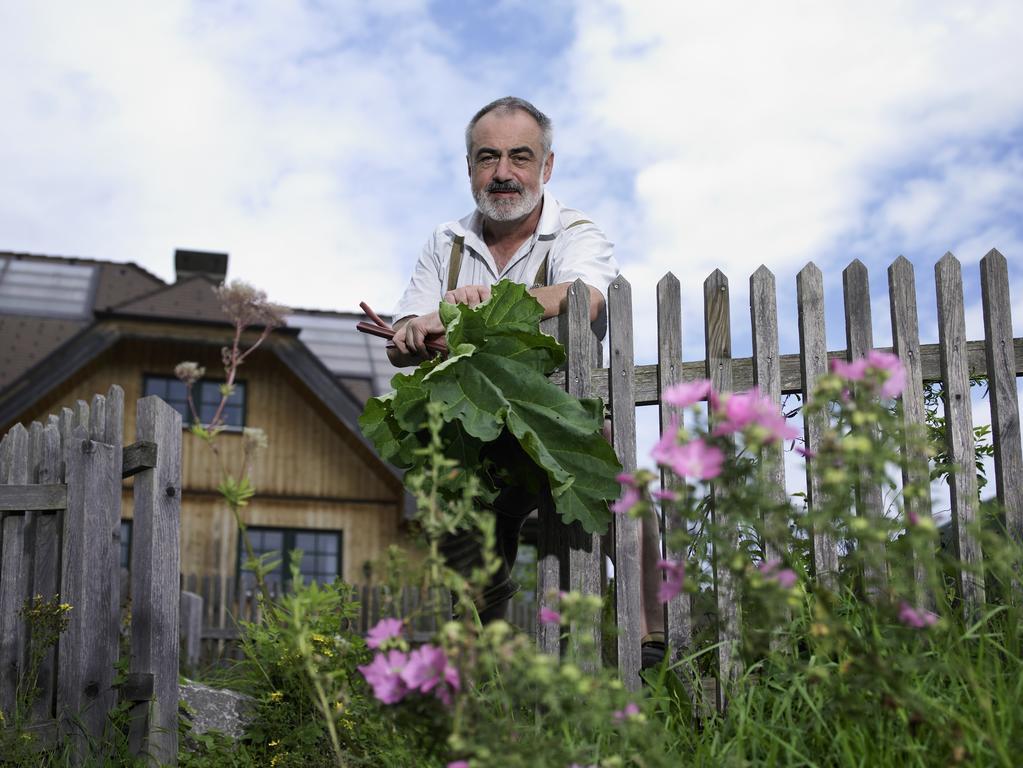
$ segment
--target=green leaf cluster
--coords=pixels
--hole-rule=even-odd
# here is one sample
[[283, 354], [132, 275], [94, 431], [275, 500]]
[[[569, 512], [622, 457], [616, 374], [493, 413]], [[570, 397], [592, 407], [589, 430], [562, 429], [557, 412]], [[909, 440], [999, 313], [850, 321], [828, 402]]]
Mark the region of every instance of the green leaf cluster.
[[[395, 391], [368, 401], [359, 425], [385, 459], [410, 471], [425, 462], [427, 403], [440, 403], [444, 426], [442, 434], [445, 453], [462, 467], [461, 478], [471, 473], [483, 481], [483, 500], [492, 500], [503, 485], [514, 485], [535, 492], [548, 483], [558, 512], [566, 524], [577, 520], [588, 533], [605, 533], [611, 517], [606, 504], [621, 491], [615, 477], [622, 469], [612, 448], [602, 436], [603, 406], [599, 399], [578, 399], [552, 384], [547, 377], [565, 361], [565, 350], [554, 338], [538, 330], [543, 308], [521, 285], [504, 280], [493, 288], [491, 299], [475, 307], [440, 303], [440, 316], [446, 327], [449, 357], [424, 362], [412, 374], [397, 374], [391, 381]], [[448, 488], [453, 497], [462, 488], [457, 476]]]

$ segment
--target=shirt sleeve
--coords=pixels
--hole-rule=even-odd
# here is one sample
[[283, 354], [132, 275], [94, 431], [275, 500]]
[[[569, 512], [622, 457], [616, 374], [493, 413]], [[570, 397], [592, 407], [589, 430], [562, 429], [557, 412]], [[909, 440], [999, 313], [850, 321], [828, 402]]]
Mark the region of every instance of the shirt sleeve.
[[393, 311], [394, 323], [406, 317], [424, 315], [436, 310], [443, 296], [444, 278], [442, 271], [446, 257], [444, 250], [445, 240], [449, 251], [451, 243], [439, 229], [426, 243], [418, 260], [410, 280]]
[[589, 222], [564, 229], [555, 241], [551, 250], [551, 285], [573, 281], [580, 278], [586, 283], [601, 292], [606, 299], [608, 286], [620, 272], [618, 264], [615, 258], [613, 245], [596, 225]]

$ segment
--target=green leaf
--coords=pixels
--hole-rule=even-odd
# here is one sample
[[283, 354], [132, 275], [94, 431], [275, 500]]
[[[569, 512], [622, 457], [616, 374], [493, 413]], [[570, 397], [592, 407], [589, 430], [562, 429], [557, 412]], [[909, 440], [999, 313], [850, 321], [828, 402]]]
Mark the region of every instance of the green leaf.
[[[491, 299], [474, 308], [441, 303], [439, 313], [445, 325], [450, 353], [446, 360], [429, 360], [411, 374], [398, 374], [392, 379], [393, 393], [369, 400], [359, 425], [384, 458], [403, 468], [414, 467], [424, 454], [415, 450], [423, 445], [427, 402], [438, 403], [446, 425], [443, 434], [445, 455], [482, 480], [488, 496], [496, 493], [496, 477], [534, 489], [548, 480], [557, 510], [567, 524], [578, 520], [588, 532], [605, 532], [611, 517], [606, 504], [621, 491], [615, 478], [621, 467], [611, 447], [602, 436], [603, 406], [599, 400], [580, 400], [551, 384], [546, 377], [565, 361], [564, 349], [556, 340], [538, 330], [543, 308], [521, 285], [503, 281], [493, 288]], [[514, 457], [482, 449], [500, 439], [516, 440], [520, 450]], [[506, 460], [516, 468], [507, 474], [501, 466]]]

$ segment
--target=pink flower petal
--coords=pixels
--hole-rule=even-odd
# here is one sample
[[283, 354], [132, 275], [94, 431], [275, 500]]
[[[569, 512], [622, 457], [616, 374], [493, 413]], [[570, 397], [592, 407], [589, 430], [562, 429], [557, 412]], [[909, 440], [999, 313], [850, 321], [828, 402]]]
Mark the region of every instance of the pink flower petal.
[[686, 383], [680, 383], [672, 386], [665, 390], [662, 396], [662, 401], [667, 404], [682, 408], [688, 407], [707, 398], [711, 392], [711, 382], [705, 378]]

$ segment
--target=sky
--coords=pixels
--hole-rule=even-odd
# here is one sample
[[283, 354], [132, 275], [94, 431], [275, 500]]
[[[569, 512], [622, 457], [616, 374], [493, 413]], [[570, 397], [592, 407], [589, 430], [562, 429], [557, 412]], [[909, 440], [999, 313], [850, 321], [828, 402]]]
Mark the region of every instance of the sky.
[[901, 253], [916, 266], [923, 342], [937, 341], [932, 266], [948, 250], [963, 262], [969, 337], [982, 338], [978, 260], [993, 247], [1008, 257], [1014, 296], [1023, 287], [1023, 93], [1023, 4], [1016, 2], [645, 2], [638, 0], [435, 2], [420, 0], [253, 2], [163, 0], [159, 3], [0, 0], [0, 250], [135, 262], [173, 281], [173, 251], [180, 248], [230, 252], [229, 278], [245, 279], [291, 307], [354, 310], [363, 299], [383, 313], [393, 308], [424, 242], [438, 223], [463, 216], [473, 208], [464, 159], [463, 127], [479, 106], [509, 93], [530, 99], [555, 120], [555, 166], [549, 188], [562, 202], [586, 212], [609, 236], [634, 294], [638, 362], [653, 362], [655, 283], [670, 270], [683, 282], [685, 359], [702, 357], [702, 282], [717, 267], [730, 278], [735, 354], [749, 354], [748, 276], [762, 263], [777, 275], [782, 352], [796, 351], [795, 273], [811, 260], [825, 272], [829, 348], [843, 348], [841, 270], [854, 258], [870, 270], [876, 344], [890, 341], [885, 269]]

